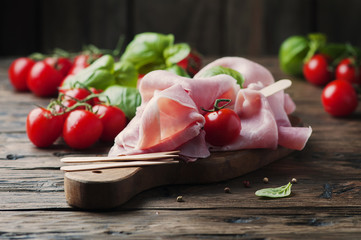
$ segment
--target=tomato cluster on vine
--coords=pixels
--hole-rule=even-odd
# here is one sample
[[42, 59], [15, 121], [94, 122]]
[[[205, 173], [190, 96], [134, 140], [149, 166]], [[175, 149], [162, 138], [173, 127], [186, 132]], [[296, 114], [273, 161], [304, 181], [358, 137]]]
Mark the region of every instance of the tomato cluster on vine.
[[59, 87], [67, 76], [74, 75], [91, 64], [95, 60], [99, 58], [102, 54], [90, 54], [86, 53], [82, 54], [81, 53], [73, 57], [66, 57], [55, 54], [51, 56], [45, 56], [45, 55], [30, 57], [21, 57], [14, 60], [9, 67], [8, 72], [10, 81], [15, 90], [23, 92], [30, 91], [40, 97], [52, 97], [57, 95]]
[[356, 109], [358, 105], [358, 99], [357, 92], [361, 85], [361, 64], [356, 56], [348, 56], [341, 59], [332, 59], [328, 56], [324, 54], [315, 54], [303, 65], [303, 74], [306, 80], [312, 84], [319, 86], [324, 87], [322, 92], [321, 101], [325, 111], [331, 115], [337, 117], [344, 117], [353, 113]]
[[35, 108], [28, 114], [26, 124], [26, 129], [28, 137], [33, 144], [38, 147], [43, 148], [51, 146], [56, 140], [62, 137], [67, 145], [74, 149], [86, 149], [93, 145], [99, 140], [107, 142], [113, 141], [117, 134], [123, 130], [127, 123], [127, 118], [122, 110], [105, 102], [99, 101], [99, 91], [95, 89], [79, 88], [74, 88], [70, 89], [62, 89], [57, 99], [52, 100], [46, 108], [40, 107]]

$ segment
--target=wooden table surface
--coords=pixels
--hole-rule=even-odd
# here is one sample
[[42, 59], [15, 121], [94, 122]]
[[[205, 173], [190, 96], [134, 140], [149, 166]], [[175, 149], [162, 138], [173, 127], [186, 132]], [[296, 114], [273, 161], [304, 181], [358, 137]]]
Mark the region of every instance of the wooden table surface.
[[[203, 185], [177, 185], [158, 187], [139, 194], [121, 207], [107, 211], [88, 212], [70, 207], [65, 200], [63, 182], [64, 173], [59, 170], [61, 157], [70, 153], [81, 155], [106, 154], [110, 146], [102, 145], [87, 151], [75, 152], [67, 147], [60, 141], [50, 149], [36, 149], [27, 138], [25, 128], [25, 120], [28, 113], [36, 104], [46, 106], [50, 99], [40, 99], [29, 93], [15, 93], [8, 80], [7, 69], [11, 61], [3, 58], [0, 62], [0, 238], [21, 239], [147, 239], [316, 239], [361, 239], [361, 106], [353, 116], [341, 119], [332, 118], [324, 112], [320, 101], [321, 89], [310, 85], [301, 79], [292, 78], [293, 86], [287, 90], [297, 105], [296, 115], [313, 128], [313, 133], [305, 149], [290, 155], [256, 171], [229, 181]], [[276, 187], [287, 184], [293, 178], [297, 178], [297, 184], [293, 184], [291, 197], [269, 200], [258, 198], [254, 194], [257, 189], [268, 187]], [[276, 56], [254, 59], [271, 70], [276, 79], [288, 77], [279, 70]], [[246, 188], [242, 182], [246, 180], [250, 182], [250, 187]], [[264, 176], [269, 178], [269, 184], [262, 183]], [[175, 201], [179, 195], [183, 196], [184, 202]], [[230, 187], [231, 193], [224, 193], [224, 187]]]

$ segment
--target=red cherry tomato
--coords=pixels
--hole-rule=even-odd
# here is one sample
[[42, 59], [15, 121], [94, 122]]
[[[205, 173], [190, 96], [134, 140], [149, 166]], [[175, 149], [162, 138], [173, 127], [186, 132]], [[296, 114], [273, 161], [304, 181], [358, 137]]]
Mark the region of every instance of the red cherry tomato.
[[333, 116], [340, 117], [347, 116], [354, 112], [358, 104], [358, 100], [356, 92], [351, 83], [342, 79], [338, 79], [340, 80], [335, 80], [326, 85], [326, 86], [323, 90], [321, 98], [324, 109], [328, 113]]
[[[92, 98], [92, 103], [90, 104], [95, 105], [104, 103], [97, 97], [93, 97], [95, 98]], [[92, 87], [88, 90], [92, 91], [90, 92], [94, 94], [99, 94], [103, 92], [103, 90], [99, 89], [97, 89]]]
[[83, 69], [89, 66], [91, 64], [88, 62], [89, 56], [87, 55], [79, 55], [74, 58], [74, 62], [68, 74], [70, 75], [74, 75]]
[[115, 137], [124, 129], [127, 123], [127, 120], [125, 115], [123, 111], [120, 109], [114, 106], [104, 105], [94, 105], [93, 110], [103, 123], [103, 132], [100, 138], [101, 140], [106, 141], [114, 141]]
[[44, 61], [57, 70], [62, 74], [63, 78], [67, 76], [69, 71], [73, 65], [70, 59], [62, 57], [48, 57], [50, 58], [45, 58]]
[[75, 57], [74, 60], [73, 64], [68, 74], [69, 75], [74, 75], [76, 74], [83, 69], [89, 66], [94, 61], [102, 56], [101, 54], [83, 54]]
[[200, 54], [198, 53], [194, 50], [192, 50], [187, 57], [177, 63], [177, 65], [187, 71], [187, 73], [193, 76], [199, 71], [202, 65], [202, 60]]
[[9, 78], [11, 83], [15, 89], [15, 90], [20, 91], [29, 91], [29, 89], [27, 83], [27, 76], [30, 70], [36, 62], [32, 60], [32, 59], [24, 57], [17, 59], [13, 61], [8, 70]]
[[61, 73], [51, 66], [44, 61], [39, 61], [32, 67], [29, 73], [27, 78], [27, 82], [28, 86], [33, 93], [38, 96], [43, 97], [47, 97], [54, 96], [58, 93], [58, 88], [61, 82], [63, 77]]
[[322, 86], [326, 84], [332, 80], [332, 71], [330, 70], [328, 57], [322, 54], [316, 54], [306, 63], [304, 64], [303, 71], [304, 76], [307, 81], [315, 85]]
[[57, 116], [52, 115], [50, 111], [46, 109], [42, 108], [34, 109], [28, 114], [26, 124], [26, 129], [28, 137], [33, 144], [38, 147], [47, 147], [53, 144], [53, 143], [61, 134], [63, 126], [64, 120], [64, 116], [61, 115]]
[[214, 108], [217, 110], [205, 114], [205, 122], [204, 129], [206, 133], [205, 139], [209, 143], [215, 146], [223, 146], [231, 143], [236, 140], [237, 136], [239, 136], [241, 129], [241, 123], [240, 119], [236, 113], [232, 110], [227, 108], [217, 109], [217, 101]]
[[343, 79], [349, 81], [350, 83], [357, 84], [361, 84], [361, 66], [357, 66], [354, 58], [347, 58], [342, 60], [341, 60], [339, 64], [337, 65], [335, 73], [336, 77], [336, 79]]
[[87, 148], [91, 146], [99, 139], [101, 135], [103, 130], [103, 126], [101, 120], [93, 113], [89, 111], [85, 110], [73, 110], [68, 116], [65, 121], [63, 129], [63, 137], [68, 146], [75, 149], [83, 149]]
[[[58, 91], [64, 94], [65, 94], [64, 98], [62, 101], [63, 105], [67, 107], [71, 107], [77, 103], [77, 100], [82, 100], [86, 98], [91, 94], [90, 90], [89, 90], [85, 88], [73, 88], [71, 89], [61, 89]], [[91, 105], [92, 105], [92, 101], [90, 99], [87, 103]]]

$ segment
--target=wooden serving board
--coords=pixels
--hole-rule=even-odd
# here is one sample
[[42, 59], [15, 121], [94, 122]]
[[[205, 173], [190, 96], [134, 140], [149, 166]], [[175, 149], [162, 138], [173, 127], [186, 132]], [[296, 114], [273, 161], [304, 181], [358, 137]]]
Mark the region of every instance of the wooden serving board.
[[[170, 164], [144, 167], [120, 168], [106, 169], [90, 171], [66, 172], [64, 178], [64, 187], [66, 199], [69, 205], [83, 209], [107, 209], [119, 206], [126, 202], [137, 194], [145, 190], [159, 186], [177, 184], [197, 184], [218, 182], [238, 177], [263, 167], [290, 154], [293, 150], [280, 147], [276, 150], [262, 149], [246, 150], [212, 153], [210, 157], [189, 163]], [[291, 118], [293, 125], [300, 125], [299, 119], [293, 117]]]

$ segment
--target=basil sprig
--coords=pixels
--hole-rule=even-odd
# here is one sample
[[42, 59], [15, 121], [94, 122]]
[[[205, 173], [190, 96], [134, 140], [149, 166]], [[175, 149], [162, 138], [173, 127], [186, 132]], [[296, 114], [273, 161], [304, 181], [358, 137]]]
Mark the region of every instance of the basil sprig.
[[280, 187], [274, 188], [269, 188], [261, 189], [255, 192], [255, 195], [261, 197], [276, 198], [280, 198], [289, 196], [291, 194], [291, 190], [292, 184], [289, 182], [288, 184]]
[[222, 74], [224, 74], [228, 75], [232, 77], [236, 80], [238, 85], [242, 88], [244, 83], [245, 79], [241, 73], [233, 69], [224, 67], [222, 66], [215, 66], [213, 67], [208, 69], [203, 72], [200, 76], [201, 77], [210, 77]]
[[161, 69], [165, 70], [170, 69], [174, 70], [173, 66], [188, 56], [191, 50], [190, 46], [186, 43], [174, 43], [174, 35], [170, 34], [164, 34], [149, 32], [145, 32], [136, 35], [132, 41], [128, 44], [121, 58], [122, 61], [126, 61], [132, 63], [135, 67], [138, 72], [142, 74], [145, 74], [151, 71]]

